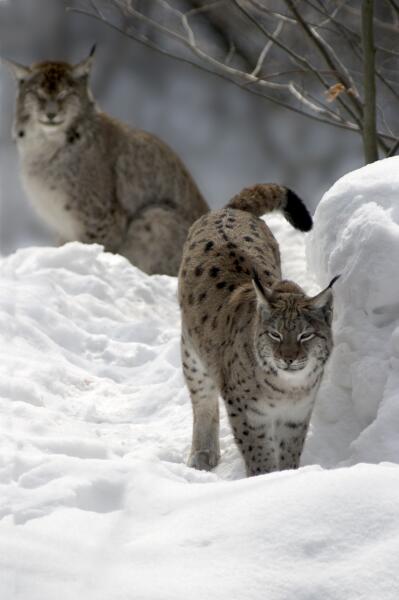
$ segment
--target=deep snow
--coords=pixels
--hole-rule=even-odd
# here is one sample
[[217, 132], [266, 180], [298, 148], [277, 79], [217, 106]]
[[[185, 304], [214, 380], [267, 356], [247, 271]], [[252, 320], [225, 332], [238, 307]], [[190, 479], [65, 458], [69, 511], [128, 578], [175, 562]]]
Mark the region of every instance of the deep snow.
[[378, 162], [348, 174], [342, 178], [325, 194], [316, 212], [314, 229], [310, 235], [308, 247], [309, 264], [316, 274], [318, 281], [324, 286], [333, 275], [340, 273], [342, 278], [337, 282], [335, 333], [335, 350], [330, 364], [330, 368], [319, 395], [318, 408], [313, 421], [315, 433], [314, 439], [308, 445], [308, 450], [317, 451], [319, 463], [325, 466], [385, 461], [399, 462], [399, 156]]
[[[244, 479], [244, 471], [223, 411], [221, 430], [222, 461], [214, 473], [197, 472], [185, 465], [190, 443], [191, 411], [179, 366], [179, 322], [175, 279], [162, 276], [148, 277], [121, 258], [103, 253], [100, 247], [72, 243], [60, 248], [30, 248], [0, 261], [0, 598], [6, 600], [205, 600], [348, 600], [361, 599], [397, 600], [399, 593], [399, 470], [395, 464], [354, 464], [359, 461], [398, 460], [399, 423], [395, 421], [395, 381], [374, 383], [369, 361], [378, 360], [393, 379], [395, 367], [395, 289], [386, 301], [366, 274], [387, 268], [387, 279], [381, 272], [377, 280], [399, 286], [393, 276], [395, 257], [395, 182], [390, 160], [374, 174], [373, 168], [350, 176], [348, 184], [339, 182], [320, 204], [308, 250], [321, 285], [338, 269], [344, 274], [336, 288], [336, 350], [320, 398], [300, 470]], [[319, 288], [306, 270], [304, 237], [275, 215], [266, 219], [277, 233], [284, 256], [284, 272], [313, 294]], [[367, 202], [384, 182], [384, 220]], [[360, 193], [361, 221], [347, 206]]]

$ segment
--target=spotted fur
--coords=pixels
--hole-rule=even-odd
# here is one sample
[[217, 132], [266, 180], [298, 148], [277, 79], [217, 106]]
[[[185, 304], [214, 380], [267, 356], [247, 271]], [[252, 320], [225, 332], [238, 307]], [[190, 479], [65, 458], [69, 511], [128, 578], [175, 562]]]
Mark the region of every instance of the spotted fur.
[[[218, 433], [219, 422], [218, 393], [223, 397], [236, 442], [244, 458], [248, 476], [298, 466], [315, 398], [332, 345], [331, 325], [332, 307], [332, 293], [330, 287], [312, 299], [294, 282], [281, 280], [280, 258], [278, 244], [267, 225], [255, 215], [274, 208], [287, 209], [287, 188], [267, 184], [245, 190], [225, 208], [203, 216], [191, 227], [184, 249], [179, 278], [179, 298], [182, 315], [182, 353], [183, 371], [193, 405], [193, 437], [189, 465], [202, 469], [210, 469], [216, 465], [220, 455]], [[289, 220], [299, 228], [312, 220], [299, 198], [296, 207], [291, 204]], [[250, 197], [254, 199], [254, 210], [252, 214]]]
[[60, 62], [44, 62], [35, 64], [30, 67], [9, 63], [18, 81], [14, 134], [17, 142], [22, 178], [26, 192], [37, 212], [62, 241], [76, 240], [88, 243], [96, 242], [104, 245], [106, 250], [120, 253], [146, 272], [176, 275], [180, 264], [182, 249], [190, 225], [209, 209], [190, 175], [175, 153], [158, 138], [146, 132], [131, 128], [99, 111], [87, 86], [92, 60], [91, 54], [85, 61], [76, 65]]

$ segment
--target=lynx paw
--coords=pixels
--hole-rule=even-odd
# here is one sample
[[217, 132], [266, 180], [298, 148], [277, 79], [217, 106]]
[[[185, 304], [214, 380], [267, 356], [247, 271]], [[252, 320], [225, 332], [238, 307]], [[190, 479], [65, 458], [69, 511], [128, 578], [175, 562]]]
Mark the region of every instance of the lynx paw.
[[199, 451], [195, 452], [192, 452], [188, 460], [188, 466], [195, 468], [199, 470], [206, 470], [208, 471], [216, 467], [220, 459], [220, 455], [213, 451]]

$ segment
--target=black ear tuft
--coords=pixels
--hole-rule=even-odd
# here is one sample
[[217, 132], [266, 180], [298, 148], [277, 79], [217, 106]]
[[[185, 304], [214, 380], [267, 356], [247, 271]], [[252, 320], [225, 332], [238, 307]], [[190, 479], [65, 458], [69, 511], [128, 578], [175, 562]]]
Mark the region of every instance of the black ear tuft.
[[310, 299], [310, 303], [313, 308], [318, 309], [326, 310], [327, 311], [331, 311], [333, 303], [333, 295], [332, 288], [335, 283], [340, 277], [340, 275], [336, 275], [330, 282], [329, 285], [314, 297]]
[[328, 286], [328, 288], [334, 287], [333, 286], [337, 280], [341, 277], [341, 274], [340, 274], [336, 276], [335, 276], [330, 282]]
[[261, 282], [255, 270], [253, 274], [252, 284], [255, 291], [257, 301], [257, 305], [261, 307], [263, 311], [270, 311], [270, 306], [269, 301], [271, 297], [272, 293], [270, 289], [264, 287]]
[[261, 294], [266, 298], [266, 293], [264, 288], [259, 279], [258, 275], [256, 271], [254, 271], [253, 277], [253, 281], [256, 287]]
[[296, 193], [287, 188], [286, 195], [286, 199], [283, 211], [286, 218], [295, 228], [305, 232], [312, 230], [313, 223], [312, 218], [305, 205]]
[[89, 76], [92, 66], [94, 60], [93, 58], [96, 48], [96, 44], [94, 44], [91, 49], [89, 55], [83, 60], [77, 64], [73, 66], [72, 70], [73, 76], [77, 79], [82, 79], [86, 80]]

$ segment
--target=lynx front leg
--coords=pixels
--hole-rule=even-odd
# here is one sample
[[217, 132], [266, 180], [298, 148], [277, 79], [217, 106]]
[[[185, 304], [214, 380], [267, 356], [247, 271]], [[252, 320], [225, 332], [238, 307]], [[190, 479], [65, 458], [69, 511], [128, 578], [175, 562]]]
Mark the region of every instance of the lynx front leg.
[[189, 466], [202, 470], [210, 470], [218, 464], [220, 457], [219, 432], [219, 416], [218, 393], [216, 386], [199, 359], [190, 347], [182, 340], [183, 371], [192, 402], [193, 414], [193, 423], [192, 446], [188, 462]]
[[276, 435], [279, 451], [279, 469], [297, 469], [300, 464], [300, 460], [310, 420], [310, 414], [304, 421], [288, 420], [279, 422], [276, 428]]
[[246, 467], [247, 476], [256, 475], [272, 472], [278, 470], [279, 466], [274, 443], [272, 422], [263, 417], [261, 421], [253, 422], [249, 421], [251, 416], [241, 401], [227, 396], [225, 403], [236, 443], [243, 457]]
[[306, 418], [299, 420], [290, 420], [276, 416], [271, 412], [265, 412], [259, 409], [257, 404], [250, 403], [246, 405], [228, 398], [226, 404], [235, 439], [244, 459], [248, 476], [269, 473], [274, 471], [298, 468], [311, 414], [306, 414]]

